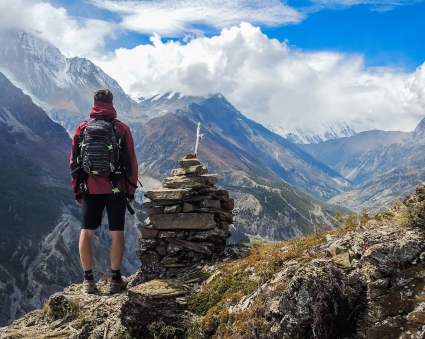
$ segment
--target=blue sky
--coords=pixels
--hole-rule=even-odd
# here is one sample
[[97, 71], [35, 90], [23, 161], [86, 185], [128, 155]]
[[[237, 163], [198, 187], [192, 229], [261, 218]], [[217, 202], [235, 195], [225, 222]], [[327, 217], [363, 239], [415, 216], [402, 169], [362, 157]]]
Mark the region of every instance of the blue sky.
[[[301, 49], [306, 52], [311, 51], [328, 51], [361, 54], [365, 56], [365, 65], [369, 67], [378, 66], [400, 68], [408, 72], [412, 71], [425, 61], [425, 22], [424, 18], [425, 10], [425, 1], [413, 1], [409, 4], [396, 6], [390, 9], [380, 6], [363, 4], [352, 6], [325, 6], [320, 10], [315, 9], [308, 0], [286, 1], [287, 5], [291, 6], [305, 14], [305, 18], [298, 23], [292, 24], [284, 24], [277, 27], [270, 27], [259, 25], [267, 36], [282, 41], [288, 40], [291, 47]], [[117, 23], [121, 21], [120, 15], [107, 10], [103, 10], [83, 0], [72, 1], [68, 0], [50, 0], [51, 4], [56, 7], [63, 6], [70, 16], [98, 19]], [[118, 39], [106, 38], [106, 51], [113, 51], [118, 48], [133, 48], [139, 45], [149, 43], [150, 34], [144, 34], [128, 31], [121, 34]], [[195, 26], [201, 29], [207, 37], [217, 35], [220, 30], [215, 27], [204, 26]], [[163, 41], [170, 40], [168, 36], [162, 36]]]

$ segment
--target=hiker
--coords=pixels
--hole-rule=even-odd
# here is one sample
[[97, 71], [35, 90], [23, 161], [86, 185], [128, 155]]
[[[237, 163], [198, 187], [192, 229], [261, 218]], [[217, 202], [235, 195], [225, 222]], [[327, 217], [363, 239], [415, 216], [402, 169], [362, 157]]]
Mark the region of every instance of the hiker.
[[73, 137], [70, 167], [76, 203], [82, 207], [82, 223], [79, 244], [80, 256], [84, 272], [83, 292], [93, 293], [95, 289], [95, 282], [93, 272], [93, 251], [92, 242], [96, 229], [101, 225], [102, 215], [106, 206], [110, 233], [112, 240], [110, 254], [112, 273], [110, 288], [110, 293], [116, 293], [126, 288], [127, 281], [120, 271], [125, 248], [124, 229], [126, 207], [134, 215], [134, 211], [129, 204], [133, 202], [138, 179], [138, 166], [135, 154], [133, 139], [129, 127], [116, 119], [117, 114], [113, 106], [113, 94], [107, 89], [100, 89], [94, 92], [94, 105], [89, 118], [78, 126]]

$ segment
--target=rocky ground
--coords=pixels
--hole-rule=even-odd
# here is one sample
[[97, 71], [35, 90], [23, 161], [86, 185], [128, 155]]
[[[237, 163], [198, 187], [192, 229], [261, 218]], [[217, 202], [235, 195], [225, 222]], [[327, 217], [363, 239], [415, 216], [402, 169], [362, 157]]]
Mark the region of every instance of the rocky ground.
[[[159, 279], [140, 284], [132, 276], [129, 290], [113, 296], [106, 293], [107, 281], [98, 282], [98, 292], [93, 295], [82, 295], [79, 285], [72, 285], [49, 299], [43, 310], [34, 311], [0, 331], [1, 338], [248, 338], [271, 338], [390, 339], [425, 338], [425, 244], [424, 240], [425, 220], [425, 183], [403, 202], [396, 202], [389, 211], [370, 217], [364, 212], [360, 217], [338, 217], [339, 230], [324, 231], [303, 239], [280, 243], [254, 245], [248, 257], [188, 267]], [[232, 247], [232, 253], [238, 252]]]

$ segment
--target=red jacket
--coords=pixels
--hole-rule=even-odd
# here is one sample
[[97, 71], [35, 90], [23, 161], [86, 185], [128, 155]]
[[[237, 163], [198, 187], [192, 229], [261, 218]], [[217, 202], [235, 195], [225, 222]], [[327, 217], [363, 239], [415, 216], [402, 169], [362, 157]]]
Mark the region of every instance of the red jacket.
[[[115, 122], [115, 137], [124, 139], [126, 147], [123, 151], [123, 156], [126, 164], [128, 176], [127, 180], [137, 186], [138, 176], [138, 167], [132, 135], [128, 126], [121, 122]], [[87, 183], [89, 194], [111, 194], [113, 188], [108, 176], [89, 175]], [[95, 102], [92, 110], [90, 114], [90, 118], [105, 119], [112, 119], [117, 117], [117, 114], [112, 104], [103, 102]], [[84, 122], [79, 125], [74, 134], [72, 144], [72, 148], [70, 160], [70, 168], [72, 172], [71, 165], [75, 161], [78, 154], [78, 141], [80, 133], [86, 126], [88, 122]], [[121, 192], [126, 192], [126, 197], [133, 199], [136, 188], [126, 182], [125, 187], [119, 187], [123, 185], [119, 183], [118, 187]], [[82, 193], [80, 187], [76, 187], [78, 179], [72, 178], [72, 185], [77, 199], [81, 199]]]

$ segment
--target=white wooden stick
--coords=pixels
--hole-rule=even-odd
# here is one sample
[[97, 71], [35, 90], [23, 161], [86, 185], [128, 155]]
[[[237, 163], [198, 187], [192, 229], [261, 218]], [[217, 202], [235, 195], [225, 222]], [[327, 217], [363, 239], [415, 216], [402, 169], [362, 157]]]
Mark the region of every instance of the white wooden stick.
[[197, 132], [197, 136], [195, 150], [195, 152], [196, 156], [198, 152], [199, 140], [201, 139], [200, 132], [200, 127], [201, 123], [198, 123]]

